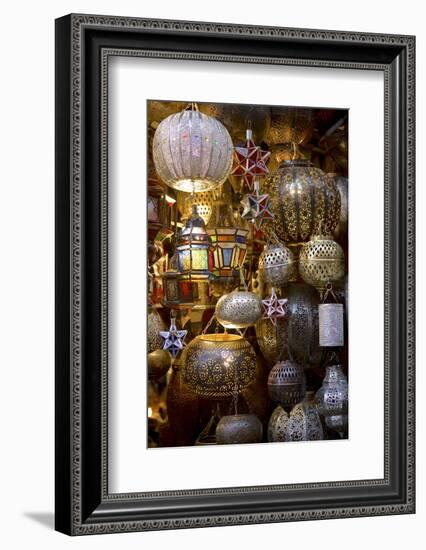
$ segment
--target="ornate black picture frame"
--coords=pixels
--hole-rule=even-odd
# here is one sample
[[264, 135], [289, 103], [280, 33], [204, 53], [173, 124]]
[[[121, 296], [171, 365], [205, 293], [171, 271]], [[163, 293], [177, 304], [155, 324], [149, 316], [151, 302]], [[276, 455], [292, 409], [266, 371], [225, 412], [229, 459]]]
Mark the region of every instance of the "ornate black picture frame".
[[[138, 19], [88, 15], [69, 15], [56, 21], [56, 529], [71, 535], [334, 518], [394, 514], [414, 513], [415, 472], [414, 443], [414, 271], [415, 38], [406, 36], [178, 21]], [[209, 61], [227, 61], [382, 71], [384, 75], [385, 241], [385, 382], [384, 479], [374, 480], [178, 491], [149, 493], [109, 494], [107, 474], [107, 406], [108, 402], [107, 353], [107, 187], [108, 58], [116, 55]]]

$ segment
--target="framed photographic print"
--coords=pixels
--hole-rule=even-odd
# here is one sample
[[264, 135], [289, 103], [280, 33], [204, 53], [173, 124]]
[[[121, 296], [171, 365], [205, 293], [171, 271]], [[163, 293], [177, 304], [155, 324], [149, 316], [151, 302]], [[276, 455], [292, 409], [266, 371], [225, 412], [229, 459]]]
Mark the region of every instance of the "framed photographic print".
[[71, 14], [56, 21], [56, 529], [72, 535], [409, 513], [415, 512], [414, 481], [414, 37]]

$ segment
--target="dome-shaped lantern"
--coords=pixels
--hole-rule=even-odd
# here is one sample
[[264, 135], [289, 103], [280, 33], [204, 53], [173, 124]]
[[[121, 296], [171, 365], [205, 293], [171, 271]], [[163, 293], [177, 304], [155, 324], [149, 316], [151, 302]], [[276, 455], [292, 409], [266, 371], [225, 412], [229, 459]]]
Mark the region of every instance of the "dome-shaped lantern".
[[224, 182], [228, 177], [232, 168], [233, 150], [233, 144], [230, 136], [224, 125], [213, 117], [200, 113], [197, 107], [192, 106], [191, 108], [169, 116], [160, 123], [155, 133], [153, 141], [153, 157], [156, 170], [161, 180], [169, 186], [180, 191], [191, 192], [202, 192], [212, 190]]

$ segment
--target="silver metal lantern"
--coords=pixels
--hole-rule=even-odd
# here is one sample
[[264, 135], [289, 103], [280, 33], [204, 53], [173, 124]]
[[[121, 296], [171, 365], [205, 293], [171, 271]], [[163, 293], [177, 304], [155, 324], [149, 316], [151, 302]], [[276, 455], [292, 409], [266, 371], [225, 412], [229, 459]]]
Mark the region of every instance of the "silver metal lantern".
[[271, 370], [268, 377], [268, 391], [272, 401], [280, 404], [285, 408], [290, 408], [302, 400], [305, 394], [306, 384], [306, 380], [303, 367], [291, 360], [285, 360], [277, 363]]
[[342, 347], [344, 344], [344, 322], [343, 318], [344, 314], [343, 308], [343, 304], [327, 303], [319, 305], [319, 343], [321, 347]]
[[233, 144], [230, 136], [225, 126], [215, 118], [199, 112], [197, 106], [169, 116], [160, 123], [156, 130], [153, 141], [153, 157], [156, 170], [161, 180], [169, 186], [180, 191], [191, 192], [203, 192], [212, 190], [222, 184], [228, 177], [231, 171], [233, 155]]
[[265, 245], [264, 249], [259, 257], [259, 271], [264, 283], [269, 284], [275, 287], [281, 287], [294, 277], [295, 273], [295, 263], [292, 251], [282, 243], [278, 242]]

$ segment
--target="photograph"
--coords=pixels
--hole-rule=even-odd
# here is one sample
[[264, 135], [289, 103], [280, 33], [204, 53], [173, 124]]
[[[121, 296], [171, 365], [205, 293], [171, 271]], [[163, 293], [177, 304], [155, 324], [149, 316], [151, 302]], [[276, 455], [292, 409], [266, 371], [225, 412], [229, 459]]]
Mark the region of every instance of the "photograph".
[[328, 440], [348, 437], [348, 299], [348, 139], [349, 111], [345, 109], [147, 100], [148, 188], [148, 316], [147, 325], [148, 447], [161, 447]]

